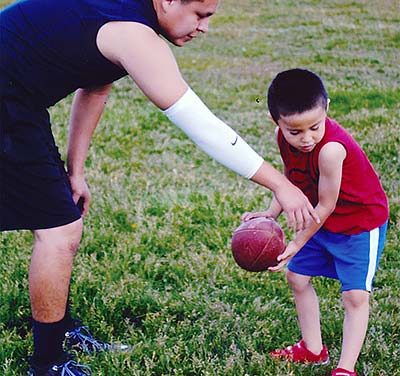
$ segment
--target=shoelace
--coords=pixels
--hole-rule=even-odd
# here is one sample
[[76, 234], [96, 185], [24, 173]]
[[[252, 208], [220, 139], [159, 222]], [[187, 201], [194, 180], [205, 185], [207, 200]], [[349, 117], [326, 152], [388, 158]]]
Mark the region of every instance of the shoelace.
[[96, 340], [90, 333], [86, 326], [81, 326], [73, 330], [65, 333], [66, 338], [70, 339], [77, 342], [77, 346], [81, 347], [82, 350], [87, 353], [107, 350], [111, 348], [111, 345], [108, 344], [101, 341]]
[[78, 368], [82, 375], [86, 375], [89, 376], [91, 375], [91, 371], [89, 367], [84, 365], [77, 364], [75, 361], [71, 360], [59, 366], [55, 365], [52, 368], [53, 371], [58, 372], [56, 371], [61, 371], [61, 376], [77, 376], [77, 374], [72, 370], [68, 367], [73, 366], [74, 368]]

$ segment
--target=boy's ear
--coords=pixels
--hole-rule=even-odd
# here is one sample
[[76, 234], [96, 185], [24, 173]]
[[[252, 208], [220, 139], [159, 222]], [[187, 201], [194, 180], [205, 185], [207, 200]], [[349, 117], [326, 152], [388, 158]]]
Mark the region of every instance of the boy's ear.
[[270, 112], [268, 110], [267, 115], [268, 119], [274, 124], [277, 126], [278, 126], [278, 125], [273, 118]]
[[280, 126], [276, 126], [275, 131], [274, 132], [276, 141], [278, 141], [278, 133], [280, 128], [278, 127]]

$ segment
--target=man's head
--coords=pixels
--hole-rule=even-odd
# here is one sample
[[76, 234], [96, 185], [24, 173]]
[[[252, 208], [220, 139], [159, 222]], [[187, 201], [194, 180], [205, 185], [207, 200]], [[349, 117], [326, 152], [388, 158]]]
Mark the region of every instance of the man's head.
[[312, 151], [317, 143], [320, 142], [325, 132], [325, 121], [328, 108], [328, 96], [322, 81], [317, 75], [307, 70], [301, 69], [292, 69], [278, 74], [272, 82], [268, 90], [268, 107], [273, 120], [280, 128], [286, 140], [293, 146], [299, 150], [304, 152], [308, 152]]
[[153, 0], [154, 7], [156, 11], [158, 20], [164, 35], [169, 41], [178, 46], [182, 46], [187, 42], [198, 36], [198, 34], [207, 32], [210, 18], [216, 11], [219, 0]]

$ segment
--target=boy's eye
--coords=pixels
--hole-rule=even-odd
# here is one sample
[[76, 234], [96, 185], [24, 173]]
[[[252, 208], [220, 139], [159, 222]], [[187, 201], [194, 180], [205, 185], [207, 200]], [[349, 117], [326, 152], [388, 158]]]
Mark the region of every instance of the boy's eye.
[[300, 133], [297, 131], [290, 131], [290, 134], [293, 135], [297, 135]]
[[319, 129], [319, 125], [314, 125], [316, 126], [311, 127], [311, 131], [312, 129], [314, 131]]

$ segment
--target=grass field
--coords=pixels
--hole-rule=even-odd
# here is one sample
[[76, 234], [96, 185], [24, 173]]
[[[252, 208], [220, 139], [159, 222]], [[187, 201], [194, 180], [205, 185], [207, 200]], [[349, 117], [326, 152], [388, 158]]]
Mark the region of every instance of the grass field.
[[[81, 248], [76, 259], [72, 286], [73, 310], [99, 337], [129, 343], [134, 347], [130, 354], [104, 354], [90, 358], [80, 355], [79, 360], [91, 366], [94, 375], [329, 375], [329, 367], [315, 368], [274, 363], [267, 355], [270, 349], [291, 343], [299, 338], [293, 302], [283, 274], [247, 273], [236, 266], [230, 254], [230, 237], [243, 211], [264, 209], [270, 200], [270, 193], [220, 166], [200, 151], [151, 104], [127, 78], [116, 83], [100, 126], [94, 138], [87, 164], [87, 177], [93, 196], [91, 211], [85, 222], [85, 231]], [[210, 33], [182, 49], [173, 49], [183, 73], [193, 88], [216, 113], [231, 125], [267, 160], [280, 168], [280, 159], [273, 141], [273, 126], [266, 117], [265, 91], [272, 77], [280, 70], [295, 67], [306, 67], [320, 74], [325, 81], [332, 101], [330, 115], [348, 128], [364, 149], [379, 173], [390, 201], [391, 219], [387, 242], [371, 301], [370, 328], [357, 368], [360, 374], [371, 376], [400, 375], [400, 182], [400, 89], [400, 5], [398, 1], [339, 0], [307, 1], [224, 0], [212, 21]], [[11, 232], [0, 234], [0, 376], [23, 375], [26, 371], [25, 359], [32, 349], [29, 322], [30, 313], [27, 278], [32, 237], [29, 232]], [[314, 283], [320, 296], [323, 336], [330, 349], [333, 363], [339, 359], [343, 316], [338, 283], [318, 278]], [[67, 124], [71, 97], [51, 109], [53, 128], [61, 150], [65, 153]], [[283, 217], [281, 223], [289, 235]]]

